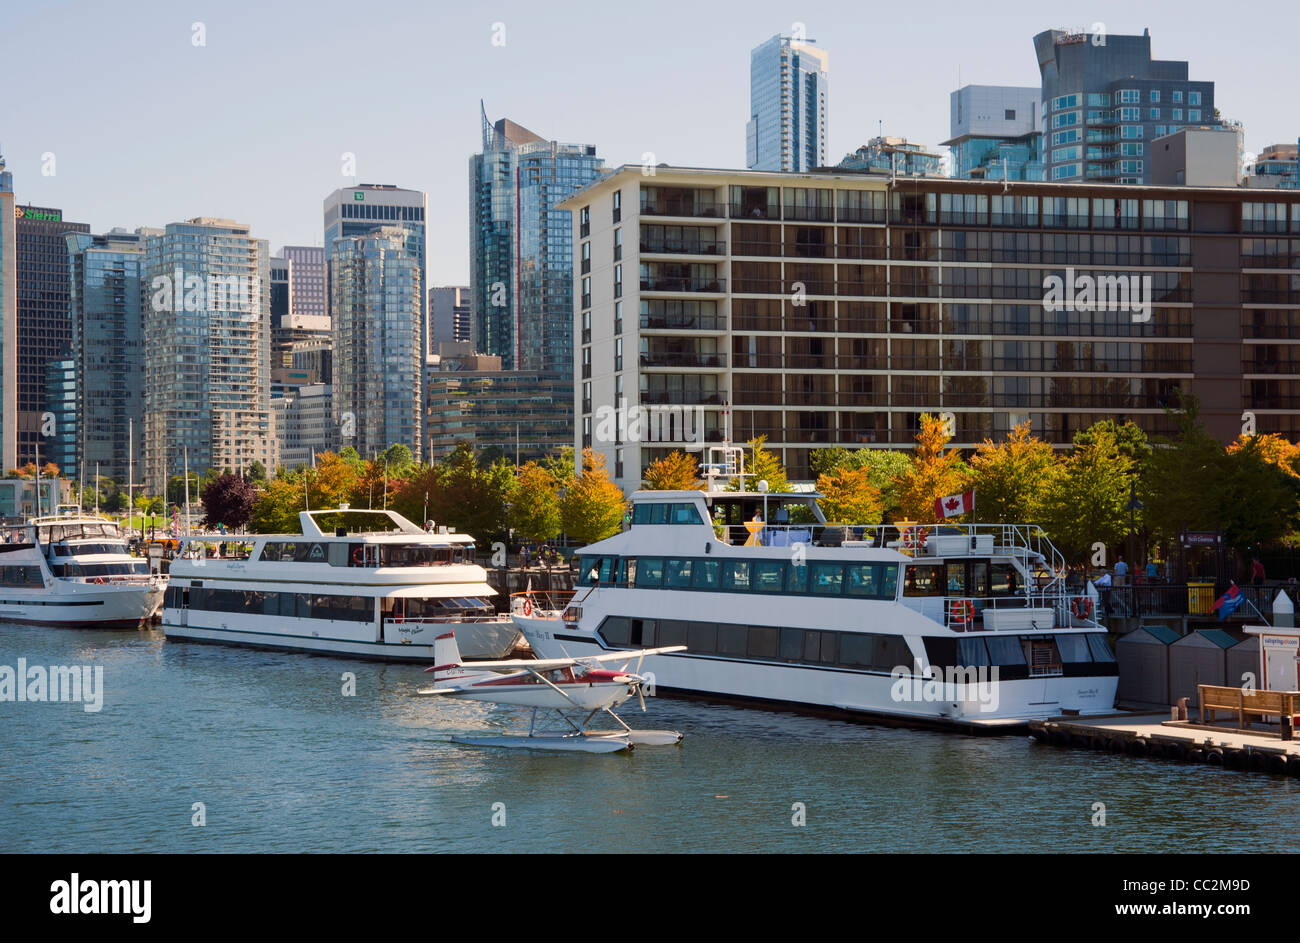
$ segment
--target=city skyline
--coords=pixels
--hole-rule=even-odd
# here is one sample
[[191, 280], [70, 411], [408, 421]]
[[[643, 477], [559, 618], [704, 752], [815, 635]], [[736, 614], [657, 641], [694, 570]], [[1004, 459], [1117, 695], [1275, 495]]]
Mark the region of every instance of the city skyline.
[[[1203, 30], [1208, 3], [1191, 3], [1134, 16], [1129, 6], [1099, 2], [1084, 18], [1014, 3], [995, 18], [944, 6], [923, 42], [904, 11], [868, 11], [846, 5], [757, 3], [740, 28], [728, 11], [690, 9], [690, 32], [669, 5], [666, 16], [640, 24], [637, 43], [606, 42], [617, 13], [597, 10], [566, 18], [507, 3], [500, 12], [434, 14], [403, 2], [386, 7], [383, 28], [338, 29], [342, 4], [323, 4], [310, 20], [286, 10], [261, 11], [247, 4], [224, 5], [194, 30], [199, 13], [179, 15], [161, 3], [145, 3], [128, 17], [82, 3], [57, 24], [59, 49], [89, 74], [140, 59], [172, 77], [130, 112], [87, 108], [81, 81], [16, 70], [0, 120], [0, 138], [20, 204], [59, 206], [98, 233], [208, 215], [239, 219], [272, 245], [320, 245], [319, 196], [354, 183], [388, 183], [429, 193], [428, 284], [465, 284], [469, 273], [464, 160], [477, 149], [479, 97], [495, 114], [510, 114], [546, 138], [595, 143], [609, 166], [653, 160], [679, 166], [743, 168], [744, 119], [749, 110], [749, 52], [755, 45], [801, 21], [809, 38], [835, 53], [835, 120], [828, 128], [828, 160], [852, 151], [882, 130], [930, 147], [947, 138], [949, 94], [965, 84], [1033, 85], [1038, 79], [1031, 37], [1045, 29], [1103, 23], [1109, 33], [1134, 35], [1150, 28], [1153, 56], [1189, 61], [1194, 75], [1216, 83], [1216, 101], [1224, 116], [1245, 123], [1247, 152], [1296, 139], [1294, 113], [1260, 64], [1285, 61], [1287, 31], [1228, 21]], [[444, 93], [431, 67], [385, 56], [389, 89], [330, 73], [312, 97], [299, 99], [291, 116], [222, 91], [233, 67], [264, 89], [279, 88], [334, 49], [355, 61], [355, 43], [401, 37], [449, 38], [437, 62], [462, 76]], [[15, 58], [28, 37], [52, 34], [50, 23], [37, 11], [17, 11], [0, 45]], [[565, 59], [553, 55], [556, 41], [579, 42], [584, 55]], [[237, 117], [245, 131], [238, 140], [223, 129]], [[344, 154], [353, 154], [355, 176], [343, 176]], [[915, 68], [922, 47], [930, 68]]]

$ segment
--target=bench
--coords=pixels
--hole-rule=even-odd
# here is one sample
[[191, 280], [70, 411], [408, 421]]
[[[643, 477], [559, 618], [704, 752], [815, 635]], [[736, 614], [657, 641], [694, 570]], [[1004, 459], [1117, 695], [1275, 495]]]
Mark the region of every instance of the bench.
[[1247, 729], [1246, 716], [1258, 716], [1262, 718], [1277, 716], [1282, 724], [1282, 739], [1291, 739], [1292, 721], [1297, 712], [1297, 699], [1300, 695], [1294, 692], [1247, 690], [1243, 688], [1198, 685], [1199, 716], [1201, 724], [1213, 724], [1216, 711], [1231, 711], [1237, 714], [1239, 729]]

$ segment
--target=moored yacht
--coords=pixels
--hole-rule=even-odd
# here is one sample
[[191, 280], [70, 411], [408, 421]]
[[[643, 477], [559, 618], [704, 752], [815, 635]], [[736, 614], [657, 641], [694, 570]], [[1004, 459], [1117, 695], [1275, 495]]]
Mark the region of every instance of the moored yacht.
[[[814, 494], [722, 490], [712, 477], [705, 491], [644, 491], [633, 494], [630, 529], [580, 550], [578, 587], [560, 618], [514, 617], [539, 658], [578, 657], [612, 651], [684, 644], [687, 651], [646, 658], [645, 667], [659, 690], [836, 710], [918, 722], [994, 728], [1067, 712], [1092, 715], [1112, 710], [1119, 672], [1103, 626], [1094, 621], [1089, 597], [1070, 597], [1063, 584], [1064, 560], [1040, 529], [1031, 525], [851, 526], [826, 523]], [[740, 464], [733, 455], [718, 463], [731, 478]]]
[[461, 652], [466, 658], [495, 659], [508, 655], [520, 638], [509, 617], [495, 614], [485, 570], [475, 563], [474, 540], [467, 534], [427, 532], [393, 511], [342, 508], [300, 512], [300, 534], [225, 538], [227, 548], [245, 541], [248, 551], [211, 557], [200, 542], [187, 543], [170, 567], [170, 587], [163, 607], [162, 626], [168, 638], [337, 654], [384, 660], [430, 662], [436, 636], [452, 629]]
[[73, 627], [133, 628], [150, 619], [161, 603], [167, 578], [151, 571], [149, 561], [130, 555], [127, 542], [116, 522], [72, 509], [60, 514], [29, 519], [25, 524], [4, 528], [0, 551], [0, 621]]

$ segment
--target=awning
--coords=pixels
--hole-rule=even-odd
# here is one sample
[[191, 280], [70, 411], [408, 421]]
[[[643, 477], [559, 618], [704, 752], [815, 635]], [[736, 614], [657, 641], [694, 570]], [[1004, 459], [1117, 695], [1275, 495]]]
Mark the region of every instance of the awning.
[[379, 593], [379, 598], [437, 598], [460, 597], [484, 597], [498, 594], [489, 584], [485, 583], [461, 583], [431, 584], [409, 587], [402, 587]]

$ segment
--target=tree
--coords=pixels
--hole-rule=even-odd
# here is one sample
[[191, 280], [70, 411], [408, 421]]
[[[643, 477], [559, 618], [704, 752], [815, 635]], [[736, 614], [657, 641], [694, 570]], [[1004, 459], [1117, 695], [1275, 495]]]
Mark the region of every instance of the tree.
[[541, 466], [551, 474], [559, 489], [567, 489], [575, 479], [576, 475], [575, 452], [572, 446], [564, 446], [558, 456], [548, 456], [541, 461]]
[[267, 481], [267, 475], [265, 466], [259, 461], [254, 460], [249, 466], [247, 476], [249, 480], [254, 482], [263, 483]]
[[258, 498], [257, 486], [236, 475], [224, 473], [204, 488], [201, 499], [205, 510], [204, 526], [209, 527], [219, 525], [232, 529], [238, 529], [248, 522]]
[[255, 533], [296, 533], [298, 526], [298, 512], [306, 510], [305, 503], [306, 472], [292, 472], [277, 475], [260, 494], [250, 516], [249, 529]]
[[[767, 481], [769, 493], [786, 493], [794, 490], [788, 481], [785, 470], [776, 454], [765, 447], [767, 436], [761, 435], [748, 441], [747, 446], [750, 452], [746, 473], [745, 491], [757, 491], [759, 481]], [[732, 481], [728, 485], [726, 490], [735, 491], [740, 490], [740, 482]]]
[[442, 463], [417, 472], [403, 484], [395, 497], [390, 500], [390, 506], [411, 520], [419, 520], [424, 512], [424, 497], [428, 494], [428, 518], [470, 534], [478, 540], [488, 540], [504, 535], [508, 522], [509, 505], [515, 486], [514, 467], [503, 461], [484, 468], [477, 462], [473, 448], [469, 443], [460, 443]]
[[343, 502], [351, 502], [365, 471], [366, 464], [350, 446], [339, 453], [325, 452], [316, 455], [316, 468], [307, 470], [306, 479], [310, 487], [310, 507], [317, 510], [328, 507], [336, 507]]
[[909, 455], [901, 450], [878, 448], [847, 449], [836, 447], [813, 450], [810, 456], [810, 465], [814, 475], [819, 476], [837, 469], [862, 469], [867, 470], [870, 484], [880, 491], [885, 516], [895, 516], [899, 510], [898, 487], [910, 465]]
[[920, 416], [921, 426], [916, 437], [916, 447], [898, 485], [898, 499], [900, 512], [906, 519], [923, 523], [934, 523], [936, 519], [934, 504], [937, 499], [965, 491], [969, 480], [969, 470], [963, 461], [959, 450], [953, 449], [945, 452], [944, 447], [950, 438], [941, 419], [928, 413]]
[[848, 524], [874, 525], [881, 522], [883, 515], [883, 502], [880, 490], [871, 484], [869, 471], [864, 468], [849, 469], [836, 468], [819, 476], [817, 480], [817, 491], [823, 496], [819, 504], [828, 522]]
[[60, 477], [61, 473], [60, 467], [56, 464], [48, 461], [42, 468], [41, 473], [42, 477], [47, 478], [53, 478]]
[[387, 473], [390, 478], [405, 479], [415, 470], [415, 464], [413, 456], [409, 447], [401, 443], [394, 443], [381, 455], [381, 460], [387, 467]]
[[979, 445], [970, 462], [972, 482], [976, 492], [978, 520], [987, 523], [1025, 523], [1035, 520], [1042, 490], [1056, 459], [1054, 448], [1030, 434], [1030, 426], [1027, 422], [1016, 426], [1005, 441], [997, 445], [987, 439]]
[[1261, 458], [1277, 466], [1292, 477], [1300, 477], [1300, 445], [1294, 444], [1277, 434], [1258, 434], [1253, 436], [1241, 436], [1227, 447], [1229, 453], [1237, 452], [1252, 443]]
[[698, 490], [702, 488], [702, 482], [698, 476], [698, 460], [684, 451], [675, 450], [663, 458], [651, 463], [646, 469], [644, 475], [644, 486], [646, 490]]
[[553, 476], [536, 462], [530, 461], [519, 469], [509, 513], [510, 525], [526, 541], [540, 543], [552, 540], [561, 532], [559, 501]]
[[1038, 516], [1041, 524], [1058, 546], [1073, 559], [1081, 558], [1099, 543], [1105, 546], [1119, 546], [1130, 530], [1130, 513], [1128, 508], [1136, 461], [1123, 452], [1113, 422], [1103, 421], [1076, 435], [1074, 448], [1068, 456], [1050, 467], [1042, 493]]
[[583, 448], [583, 474], [575, 479], [560, 499], [560, 513], [565, 532], [584, 545], [594, 543], [619, 532], [628, 503], [620, 488], [610, 480], [604, 455], [589, 448]]

